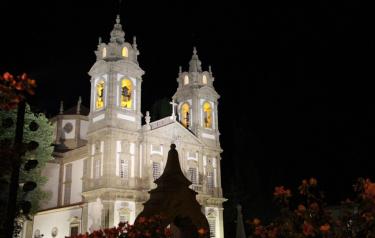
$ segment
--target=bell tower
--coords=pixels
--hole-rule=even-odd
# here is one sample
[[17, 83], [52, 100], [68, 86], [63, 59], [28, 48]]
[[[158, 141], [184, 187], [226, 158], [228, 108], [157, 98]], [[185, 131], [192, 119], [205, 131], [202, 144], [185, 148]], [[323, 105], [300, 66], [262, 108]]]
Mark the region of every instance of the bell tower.
[[134, 131], [140, 129], [141, 125], [141, 90], [142, 76], [144, 72], [138, 65], [137, 57], [139, 54], [137, 47], [135, 36], [132, 44], [125, 41], [125, 34], [120, 23], [120, 17], [118, 15], [113, 29], [110, 34], [110, 43], [103, 43], [100, 37], [97, 50], [95, 52], [97, 60], [88, 73], [91, 77], [91, 94], [90, 117], [90, 123], [89, 132], [105, 127], [111, 126]]
[[192, 58], [189, 63], [189, 69], [187, 72], [183, 72], [181, 68], [177, 80], [178, 84], [178, 88], [173, 98], [178, 104], [177, 112], [180, 123], [199, 137], [208, 142], [208, 144], [215, 144], [219, 146], [218, 114], [217, 112], [218, 100], [220, 97], [215, 90], [213, 84], [214, 79], [210, 66], [207, 72], [202, 70], [202, 64], [198, 56], [196, 48], [194, 46]]
[[[126, 216], [129, 221], [134, 220], [139, 208], [138, 202], [145, 199], [133, 194], [142, 188], [139, 169], [139, 157], [141, 153], [140, 144], [141, 136], [140, 132], [141, 126], [141, 87], [143, 71], [139, 66], [137, 58], [139, 54], [135, 36], [131, 45], [126, 41], [119, 14], [110, 35], [110, 41], [104, 44], [100, 37], [96, 52], [96, 61], [89, 72], [91, 79], [91, 99], [87, 137], [88, 141], [87, 146], [88, 154], [83, 166], [83, 184], [82, 195], [86, 204], [83, 214], [87, 223], [83, 224], [84, 230], [93, 229], [100, 227], [111, 227], [118, 223], [117, 207], [124, 203], [129, 211]], [[102, 207], [107, 213], [107, 218], [100, 216], [94, 219], [96, 213], [91, 208], [96, 206]]]

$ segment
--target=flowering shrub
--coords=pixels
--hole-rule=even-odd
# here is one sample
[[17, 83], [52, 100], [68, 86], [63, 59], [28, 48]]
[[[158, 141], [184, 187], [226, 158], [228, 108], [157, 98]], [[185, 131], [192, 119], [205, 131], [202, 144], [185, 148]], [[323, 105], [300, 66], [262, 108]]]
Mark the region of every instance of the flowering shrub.
[[275, 202], [280, 206], [280, 215], [268, 224], [262, 224], [261, 220], [256, 218], [247, 222], [251, 225], [252, 237], [257, 238], [302, 238], [306, 237], [327, 238], [371, 238], [375, 237], [375, 184], [368, 179], [360, 178], [354, 186], [354, 189], [357, 194], [353, 201], [348, 199], [335, 207], [327, 207], [324, 201], [324, 195], [318, 188], [318, 181], [314, 178], [307, 180], [303, 180], [301, 184], [298, 188], [298, 196], [293, 196], [290, 190], [281, 186], [275, 188], [274, 196]]
[[[168, 227], [163, 227], [163, 223], [164, 217], [161, 215], [156, 215], [151, 217], [139, 217], [138, 221], [136, 225], [131, 225], [127, 222], [118, 224], [118, 227], [108, 228], [97, 230], [91, 233], [80, 234], [75, 236], [65, 238], [172, 238], [172, 230]], [[200, 238], [206, 237], [207, 231], [203, 228], [199, 228], [197, 231]]]
[[34, 95], [34, 90], [36, 86], [36, 80], [30, 79], [26, 73], [18, 76], [14, 76], [7, 72], [0, 76], [0, 109], [6, 110], [10, 110], [16, 108], [19, 102], [24, 99], [27, 94]]

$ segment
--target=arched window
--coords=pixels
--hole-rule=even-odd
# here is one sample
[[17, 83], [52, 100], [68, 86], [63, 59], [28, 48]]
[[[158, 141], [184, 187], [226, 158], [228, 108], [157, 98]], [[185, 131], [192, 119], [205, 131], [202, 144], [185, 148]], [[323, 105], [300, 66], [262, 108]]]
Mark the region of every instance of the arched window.
[[130, 215], [131, 211], [128, 206], [129, 206], [127, 202], [122, 202], [118, 211], [119, 217], [119, 222], [123, 223], [128, 222], [129, 222], [130, 218]]
[[203, 126], [206, 128], [212, 128], [212, 108], [210, 103], [209, 102], [205, 102], [203, 105]]
[[133, 88], [131, 80], [127, 79], [122, 79], [121, 82], [121, 93], [120, 106], [123, 108], [128, 108], [128, 109], [132, 107], [132, 92]]
[[181, 122], [187, 129], [189, 126], [189, 120], [190, 114], [189, 116], [190, 111], [190, 107], [188, 103], [184, 103], [181, 108]]
[[124, 57], [128, 57], [128, 51], [127, 47], [123, 47], [122, 50], [122, 56]]
[[39, 228], [38, 230], [37, 228], [34, 232], [34, 238], [40, 238], [41, 236]]
[[104, 90], [105, 84], [103, 80], [100, 80], [96, 85], [96, 109], [100, 109], [104, 107]]
[[207, 84], [207, 79], [206, 75], [203, 75], [202, 80], [203, 84]]
[[107, 49], [104, 47], [102, 51], [102, 56], [104, 59], [107, 55]]
[[76, 216], [74, 216], [69, 219], [70, 223], [70, 236], [73, 237], [78, 236], [78, 235], [80, 232], [80, 228], [81, 220]]
[[189, 79], [188, 75], [185, 75], [184, 78], [184, 85], [190, 84], [189, 83]]

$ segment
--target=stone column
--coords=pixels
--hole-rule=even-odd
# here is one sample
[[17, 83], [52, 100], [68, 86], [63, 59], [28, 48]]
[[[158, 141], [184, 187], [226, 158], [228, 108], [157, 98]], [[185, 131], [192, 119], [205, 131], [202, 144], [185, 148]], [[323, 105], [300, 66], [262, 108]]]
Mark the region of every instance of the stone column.
[[221, 179], [221, 158], [219, 154], [218, 157], [216, 157], [217, 177], [217, 182], [218, 192], [218, 196], [221, 197], [223, 196], [222, 190]]
[[81, 232], [82, 233], [88, 232], [88, 203], [85, 203], [81, 206], [83, 206], [82, 210], [82, 214], [81, 229], [82, 229]]
[[218, 208], [218, 221], [219, 225], [216, 230], [217, 231], [216, 238], [224, 238], [224, 233], [223, 216], [223, 208]]

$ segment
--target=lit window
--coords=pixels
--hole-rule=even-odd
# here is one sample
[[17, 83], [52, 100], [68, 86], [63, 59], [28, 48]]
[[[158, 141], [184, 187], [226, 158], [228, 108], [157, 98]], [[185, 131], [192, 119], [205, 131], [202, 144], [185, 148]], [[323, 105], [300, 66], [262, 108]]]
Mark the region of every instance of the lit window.
[[127, 47], [123, 47], [122, 50], [122, 56], [124, 57], [128, 57], [128, 51]]
[[184, 85], [190, 84], [189, 83], [189, 79], [188, 75], [185, 75], [184, 78]]
[[159, 179], [159, 177], [161, 173], [161, 167], [160, 163], [156, 162], [153, 162], [152, 165], [152, 170], [153, 168], [152, 172], [153, 178], [155, 181], [158, 177]]
[[96, 85], [96, 109], [100, 109], [104, 107], [104, 89], [105, 85], [103, 80], [100, 80]]
[[207, 79], [206, 75], [203, 75], [202, 80], [203, 84], [207, 84]]
[[188, 103], [184, 103], [181, 108], [181, 122], [184, 126], [188, 128], [189, 126], [189, 116], [190, 116], [189, 114], [190, 108]]
[[203, 123], [205, 128], [212, 128], [212, 108], [210, 103], [209, 102], [205, 102], [203, 105], [203, 115], [204, 119]]
[[193, 183], [191, 184], [197, 184], [197, 168], [189, 168], [188, 171], [188, 176], [189, 180]]
[[127, 79], [122, 79], [121, 82], [121, 103], [120, 103], [122, 108], [131, 108], [132, 106], [132, 99], [131, 95], [132, 89], [133, 89], [131, 80]]
[[102, 57], [105, 58], [107, 54], [107, 49], [104, 47], [102, 51]]

